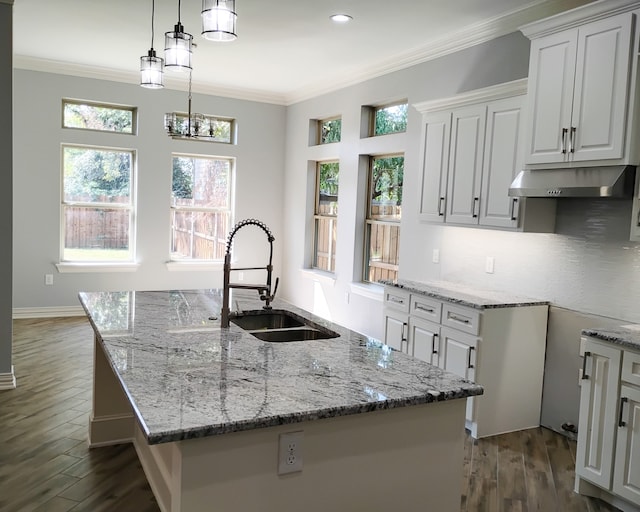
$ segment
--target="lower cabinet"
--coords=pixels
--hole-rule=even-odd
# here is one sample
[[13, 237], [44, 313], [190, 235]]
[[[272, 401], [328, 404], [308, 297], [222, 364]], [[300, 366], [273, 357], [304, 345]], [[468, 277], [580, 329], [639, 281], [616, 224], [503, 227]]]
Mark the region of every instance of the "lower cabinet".
[[484, 395], [467, 399], [466, 427], [475, 438], [539, 426], [548, 306], [542, 305], [511, 307], [475, 308], [386, 285], [384, 298], [385, 343], [391, 347], [484, 386]]
[[583, 365], [581, 380], [581, 394], [576, 461], [576, 491], [582, 494], [599, 497], [624, 511], [638, 511], [640, 506], [640, 353], [620, 346], [586, 337], [582, 339], [581, 350]]

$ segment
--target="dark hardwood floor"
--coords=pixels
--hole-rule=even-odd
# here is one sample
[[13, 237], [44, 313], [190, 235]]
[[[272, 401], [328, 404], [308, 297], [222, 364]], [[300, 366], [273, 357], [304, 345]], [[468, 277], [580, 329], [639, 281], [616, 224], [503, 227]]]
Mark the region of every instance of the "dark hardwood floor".
[[[85, 318], [58, 318], [14, 321], [13, 360], [18, 386], [15, 390], [0, 392], [0, 512], [48, 511], [53, 512], [75, 511], [155, 512], [159, 510], [132, 445], [87, 449], [86, 437], [91, 400], [93, 333]], [[573, 494], [575, 443], [542, 427], [478, 440], [467, 437], [465, 446], [464, 479], [461, 512], [571, 512], [575, 511], [600, 512], [617, 510], [602, 502]], [[398, 510], [410, 512], [428, 510], [420, 507], [405, 508], [400, 500]], [[217, 512], [213, 507], [202, 512]]]

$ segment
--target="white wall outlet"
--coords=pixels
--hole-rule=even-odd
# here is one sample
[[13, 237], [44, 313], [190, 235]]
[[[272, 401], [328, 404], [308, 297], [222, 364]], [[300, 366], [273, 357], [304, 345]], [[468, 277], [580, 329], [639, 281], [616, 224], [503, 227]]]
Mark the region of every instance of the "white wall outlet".
[[238, 272], [238, 281], [243, 281], [244, 279], [244, 273], [242, 272]]
[[278, 472], [279, 475], [302, 471], [303, 463], [302, 451], [303, 445], [303, 431], [287, 433], [280, 434], [279, 439]]
[[440, 256], [439, 249], [433, 249], [432, 256], [432, 262], [435, 263], [439, 263], [440, 259]]
[[350, 300], [350, 296], [349, 292], [345, 292], [344, 299], [346, 304], [349, 304]]
[[495, 259], [495, 258], [491, 256], [487, 256], [486, 261], [485, 269], [486, 273], [492, 274], [494, 273]]
[[53, 285], [53, 274], [45, 274], [45, 285], [49, 286]]

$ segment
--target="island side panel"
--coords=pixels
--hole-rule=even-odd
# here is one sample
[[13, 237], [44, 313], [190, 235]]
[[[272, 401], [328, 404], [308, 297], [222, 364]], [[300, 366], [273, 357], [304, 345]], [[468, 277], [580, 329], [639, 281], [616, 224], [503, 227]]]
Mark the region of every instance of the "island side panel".
[[106, 356], [97, 334], [94, 338], [93, 404], [89, 424], [89, 447], [95, 447], [132, 442], [135, 422], [133, 411], [129, 401], [122, 388]]
[[[396, 510], [436, 510], [440, 512], [458, 512], [460, 508], [464, 441], [465, 399], [449, 401], [254, 430], [175, 443], [177, 448], [172, 454], [179, 459], [154, 472], [157, 477], [164, 472], [165, 482], [151, 485], [156, 489], [171, 487], [171, 499], [162, 496], [164, 512], [194, 512], [204, 510], [259, 510], [263, 512], [324, 512], [332, 510], [365, 510], [369, 512]], [[277, 470], [279, 433], [303, 431], [303, 471], [279, 477]], [[166, 472], [169, 467], [174, 469], [170, 476]], [[147, 446], [152, 452], [157, 446]]]

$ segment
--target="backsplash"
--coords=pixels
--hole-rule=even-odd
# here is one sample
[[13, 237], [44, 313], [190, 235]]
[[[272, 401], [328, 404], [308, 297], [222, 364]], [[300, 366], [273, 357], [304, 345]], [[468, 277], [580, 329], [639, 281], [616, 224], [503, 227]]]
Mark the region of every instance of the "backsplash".
[[[476, 287], [508, 291], [522, 295], [550, 300], [554, 305], [578, 311], [616, 318], [630, 322], [640, 322], [640, 244], [628, 241], [631, 212], [631, 200], [591, 199], [563, 199], [558, 202], [555, 234], [516, 233], [490, 230], [452, 227], [425, 227], [436, 240], [440, 238], [440, 264], [429, 264], [405, 273], [401, 277], [411, 279], [438, 279], [469, 284]], [[485, 261], [488, 256], [495, 258], [495, 271], [492, 275], [485, 272]], [[433, 230], [442, 230], [439, 238]], [[423, 261], [431, 261], [430, 253]]]

